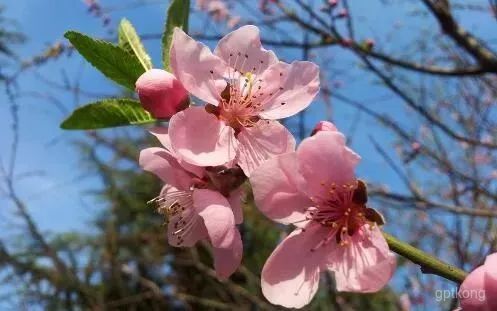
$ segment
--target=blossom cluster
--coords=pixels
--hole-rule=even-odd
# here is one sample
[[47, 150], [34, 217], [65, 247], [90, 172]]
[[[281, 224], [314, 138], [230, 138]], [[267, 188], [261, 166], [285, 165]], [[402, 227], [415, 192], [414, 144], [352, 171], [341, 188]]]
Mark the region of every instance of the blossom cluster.
[[[353, 292], [377, 292], [388, 283], [396, 267], [395, 257], [389, 249], [380, 229], [384, 222], [382, 215], [368, 206], [366, 184], [355, 177], [355, 168], [361, 157], [347, 146], [344, 135], [330, 122], [320, 122], [309, 137], [303, 140], [297, 148], [294, 137], [278, 120], [294, 115], [308, 107], [319, 92], [319, 67], [312, 62], [296, 61], [290, 64], [280, 61], [274, 53], [262, 47], [258, 28], [250, 25], [241, 27], [222, 38], [213, 52], [206, 46], [190, 37], [179, 28], [175, 29], [170, 53], [171, 73], [156, 69], [147, 72], [136, 82], [137, 92], [144, 107], [155, 117], [169, 120], [167, 127], [158, 127], [151, 130], [163, 146], [142, 150], [139, 161], [142, 168], [157, 175], [165, 184], [161, 192], [154, 200], [160, 213], [166, 215], [168, 240], [172, 246], [191, 247], [199, 241], [207, 241], [212, 247], [215, 269], [219, 278], [226, 278], [236, 271], [242, 259], [243, 245], [237, 226], [243, 222], [242, 200], [243, 194], [242, 184], [248, 180], [252, 188], [256, 205], [264, 215], [276, 222], [295, 227], [293, 232], [283, 239], [266, 261], [261, 274], [262, 292], [271, 303], [289, 307], [302, 307], [309, 303], [317, 291], [320, 272], [329, 271], [334, 274], [337, 290]], [[190, 98], [195, 98], [200, 104], [190, 104]]]

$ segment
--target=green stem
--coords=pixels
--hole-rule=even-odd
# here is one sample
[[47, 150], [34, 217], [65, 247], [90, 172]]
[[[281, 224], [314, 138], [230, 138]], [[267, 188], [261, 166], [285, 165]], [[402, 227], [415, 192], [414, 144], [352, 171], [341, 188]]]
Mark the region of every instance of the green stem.
[[460, 284], [466, 278], [467, 274], [466, 272], [460, 269], [440, 260], [439, 259], [416, 248], [406, 243], [401, 241], [387, 233], [383, 233], [386, 240], [391, 250], [400, 255], [419, 265], [423, 273], [430, 274], [434, 274]]

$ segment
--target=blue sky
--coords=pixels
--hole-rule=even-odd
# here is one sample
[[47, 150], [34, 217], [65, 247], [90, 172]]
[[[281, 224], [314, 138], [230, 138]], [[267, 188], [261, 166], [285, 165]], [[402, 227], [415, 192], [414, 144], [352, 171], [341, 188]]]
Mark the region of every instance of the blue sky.
[[[48, 92], [69, 108], [85, 103], [95, 98], [82, 97], [77, 101], [66, 93], [48, 88], [33, 72], [37, 72], [44, 77], [59, 82], [64, 73], [71, 79], [81, 73], [83, 89], [94, 93], [115, 94], [119, 89], [76, 55], [48, 63], [35, 71], [23, 73], [19, 79], [20, 91], [27, 96], [19, 98], [20, 112], [20, 144], [16, 170], [18, 174], [29, 172], [41, 172], [38, 176], [25, 179], [17, 185], [21, 195], [26, 199], [34, 218], [43, 230], [56, 231], [87, 230], [87, 223], [102, 207], [84, 191], [100, 187], [100, 181], [81, 168], [80, 157], [71, 142], [84, 136], [77, 132], [64, 132], [59, 129], [59, 124], [66, 114], [59, 111], [46, 99], [29, 94], [33, 92], [43, 93]], [[100, 20], [86, 13], [86, 7], [82, 1], [54, 0], [45, 1], [27, 0], [10, 0], [6, 2], [8, 16], [18, 21], [21, 31], [28, 35], [28, 42], [15, 50], [24, 60], [42, 52], [47, 46], [63, 39], [63, 33], [71, 28], [99, 37], [113, 37], [103, 28]], [[404, 13], [417, 13], [415, 4], [397, 5], [395, 11], [377, 1], [351, 1], [358, 25], [358, 32], [364, 39], [373, 37], [383, 49], [394, 51], [402, 51], [412, 39], [411, 32], [422, 28], [433, 32], [437, 27], [432, 19], [427, 19], [425, 25], [419, 26], [417, 16]], [[330, 50], [332, 65], [329, 73], [346, 84], [338, 91], [346, 94], [376, 110], [394, 115], [399, 120], [414, 124], [410, 114], [391, 93], [380, 86], [372, 84], [373, 78], [357, 67], [349, 53], [337, 47]], [[363, 158], [357, 173], [360, 177], [385, 183], [394, 189], [402, 189], [399, 180], [375, 151], [370, 142], [370, 136], [392, 151], [392, 136], [363, 115], [353, 137], [352, 146]], [[162, 28], [167, 1], [162, 3], [139, 8], [118, 10], [111, 14], [112, 19], [111, 26], [115, 27], [121, 17], [127, 17], [141, 33], [159, 33]], [[0, 114], [4, 121], [0, 123], [0, 155], [3, 162], [7, 161], [10, 155], [11, 133], [11, 120], [7, 98], [2, 90], [0, 94]], [[350, 134], [351, 124], [357, 118], [354, 110], [334, 100], [332, 107], [333, 120], [346, 134]], [[480, 20], [481, 14], [465, 14], [464, 25], [485, 38], [491, 38], [495, 32], [495, 23]], [[316, 101], [306, 114], [307, 127], [311, 127], [326, 114], [321, 101]], [[156, 40], [144, 42], [156, 65], [160, 64], [160, 43]], [[279, 57], [289, 61], [301, 58], [301, 51], [276, 51]], [[13, 219], [10, 211], [0, 199], [0, 218]], [[122, 0], [102, 1], [106, 6], [119, 6]], [[198, 30], [202, 20], [193, 20], [193, 31]], [[8, 221], [9, 232], [17, 232], [14, 222]]]

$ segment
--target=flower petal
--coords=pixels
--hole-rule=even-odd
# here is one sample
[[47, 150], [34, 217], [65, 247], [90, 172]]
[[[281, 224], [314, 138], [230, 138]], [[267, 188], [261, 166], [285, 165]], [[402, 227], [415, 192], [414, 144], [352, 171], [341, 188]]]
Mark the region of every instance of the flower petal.
[[259, 30], [256, 26], [250, 25], [246, 25], [228, 34], [221, 39], [213, 53], [222, 59], [231, 67], [242, 73], [251, 72], [258, 75], [271, 65], [279, 61], [274, 53], [263, 48], [261, 43]]
[[354, 173], [355, 167], [361, 158], [345, 145], [345, 137], [340, 132], [322, 131], [310, 137], [303, 140], [297, 151], [298, 167], [306, 182], [305, 189], [306, 193], [310, 196], [315, 196], [324, 198], [328, 197], [329, 187], [333, 184], [340, 185], [356, 181]]
[[193, 192], [193, 204], [199, 216], [202, 217], [208, 234], [213, 247], [222, 248], [227, 248], [232, 244], [235, 237], [235, 221], [232, 209], [231, 208], [227, 199], [218, 192], [206, 189], [195, 189]]
[[262, 86], [261, 90], [266, 94], [265, 98], [260, 98], [264, 111], [259, 114], [264, 118], [275, 120], [291, 116], [299, 112], [308, 107], [319, 91], [319, 68], [315, 63], [304, 61], [297, 61], [290, 64], [280, 62], [271, 66], [264, 72], [260, 78], [262, 81]]
[[218, 57], [211, 53], [208, 47], [201, 43], [196, 41], [185, 33], [179, 28], [174, 28], [173, 40], [170, 52], [171, 67], [174, 74], [182, 83], [185, 89], [200, 99], [210, 104], [217, 105], [221, 92], [226, 88], [226, 82], [223, 77], [226, 67], [225, 63]]
[[234, 232], [234, 237], [231, 244], [225, 248], [213, 248], [214, 264], [217, 276], [222, 279], [226, 279], [237, 270], [241, 262], [243, 253], [243, 246], [241, 238], [239, 231], [235, 228], [233, 228]]
[[192, 164], [200, 166], [212, 166], [221, 165], [232, 160], [236, 156], [237, 140], [235, 139], [233, 129], [227, 126], [214, 115], [206, 112], [203, 107], [191, 107], [174, 115], [171, 119], [169, 125], [169, 133], [172, 147], [176, 153], [180, 155], [182, 159]]
[[170, 138], [168, 134], [168, 128], [166, 127], [161, 127], [157, 126], [150, 129], [149, 132], [157, 138], [164, 148], [168, 150], [169, 152], [173, 152], [172, 146], [171, 148]]
[[[484, 282], [485, 290], [485, 299], [487, 300], [487, 304], [490, 310], [497, 310], [497, 252], [486, 257], [484, 266], [486, 271], [485, 272]], [[482, 294], [480, 294], [479, 298], [482, 299]]]
[[362, 229], [355, 234], [348, 240], [348, 244], [344, 246], [337, 245], [333, 252], [330, 253], [328, 259], [328, 267], [335, 272], [336, 286], [338, 291], [360, 292], [365, 293], [376, 292], [382, 289], [390, 280], [395, 270], [396, 266], [395, 256], [391, 253], [385, 240], [380, 230], [377, 226], [371, 229], [368, 228], [369, 225], [365, 225]]
[[143, 169], [152, 173], [159, 177], [163, 182], [183, 190], [188, 189], [192, 183], [192, 175], [185, 171], [175, 158], [166, 149], [155, 147], [142, 150], [139, 157], [139, 164]]
[[313, 224], [307, 228], [304, 232], [300, 229], [296, 229], [282, 241], [269, 257], [263, 268], [261, 278], [262, 291], [265, 297], [273, 304], [281, 305], [288, 308], [300, 308], [308, 304], [312, 299], [318, 289], [320, 268], [326, 256], [327, 247], [323, 247], [311, 252], [311, 249], [321, 241], [326, 235], [327, 230], [321, 225]]
[[302, 183], [302, 176], [298, 174], [296, 152], [289, 153], [274, 157], [266, 161], [251, 173], [250, 180], [254, 195], [255, 204], [265, 216], [275, 221], [285, 224], [294, 223], [298, 225], [301, 221], [305, 220], [304, 212], [307, 207], [312, 206], [312, 202], [298, 190], [298, 185]]
[[200, 178], [202, 178], [205, 174], [205, 168], [193, 165], [183, 160], [177, 155], [175, 153], [171, 145], [170, 138], [168, 134], [168, 128], [160, 127], [153, 127], [149, 132], [156, 137], [159, 141], [171, 154], [184, 169]]
[[[197, 213], [192, 205], [185, 207], [185, 210], [179, 213], [168, 216], [168, 225], [167, 232], [169, 244], [176, 247], [192, 247], [200, 240], [206, 239], [208, 237], [206, 229], [201, 217]], [[175, 194], [180, 190], [169, 185], [165, 185], [162, 190], [160, 195], [165, 196], [169, 194]], [[189, 194], [189, 200], [192, 200], [191, 193]], [[185, 220], [187, 225], [181, 225]]]
[[239, 134], [237, 138], [239, 142], [238, 163], [248, 178], [252, 171], [260, 165], [266, 160], [274, 156], [294, 151], [295, 149], [295, 140], [293, 136], [283, 125], [276, 121], [269, 121], [261, 120], [254, 127], [244, 128]]
[[[485, 266], [480, 266], [471, 272], [465, 279], [461, 285], [458, 292], [458, 296], [460, 301], [460, 305], [464, 311], [487, 311], [496, 310], [490, 308], [487, 301], [493, 298], [494, 293], [490, 293], [485, 291], [485, 278], [486, 270]], [[482, 293], [480, 292], [484, 292], [486, 296], [491, 296], [482, 298], [478, 293]]]
[[228, 198], [228, 201], [232, 209], [235, 219], [235, 224], [239, 224], [243, 223], [243, 202], [242, 202], [245, 197], [245, 193], [244, 188], [240, 187], [231, 192]]

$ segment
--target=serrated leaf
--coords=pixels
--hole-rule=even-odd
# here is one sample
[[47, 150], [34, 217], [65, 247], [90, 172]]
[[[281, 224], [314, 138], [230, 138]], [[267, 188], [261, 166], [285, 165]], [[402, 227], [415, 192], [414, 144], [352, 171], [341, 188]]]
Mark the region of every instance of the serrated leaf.
[[175, 27], [180, 27], [186, 32], [188, 32], [188, 24], [189, 14], [190, 0], [172, 0], [167, 13], [167, 20], [165, 25], [165, 29], [162, 38], [162, 56], [164, 67], [166, 70], [170, 71], [170, 60], [169, 56], [173, 33]]
[[118, 34], [119, 46], [128, 52], [134, 54], [138, 59], [146, 71], [152, 69], [152, 64], [150, 56], [147, 53], [136, 31], [131, 22], [126, 19], [122, 19], [119, 27]]
[[65, 36], [82, 56], [90, 63], [107, 77], [119, 84], [131, 90], [135, 90], [135, 82], [145, 70], [136, 56], [128, 53], [123, 49], [108, 42], [90, 37], [81, 33], [73, 31], [67, 31]]
[[128, 99], [106, 99], [88, 104], [77, 109], [61, 124], [61, 129], [76, 130], [85, 130], [105, 128], [132, 125], [137, 125], [150, 123], [156, 120], [146, 111], [142, 107], [139, 101]]

